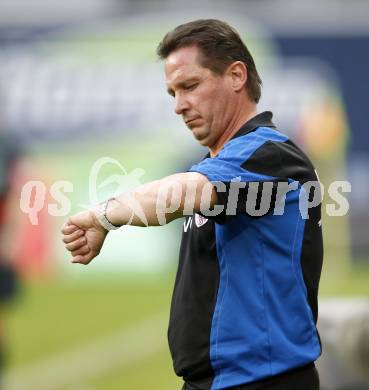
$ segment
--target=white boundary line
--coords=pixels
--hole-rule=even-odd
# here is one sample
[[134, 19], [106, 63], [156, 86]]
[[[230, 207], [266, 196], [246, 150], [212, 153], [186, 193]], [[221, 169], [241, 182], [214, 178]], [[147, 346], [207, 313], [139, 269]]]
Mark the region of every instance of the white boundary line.
[[4, 390], [50, 390], [59, 389], [66, 386], [76, 385], [105, 373], [141, 360], [159, 351], [165, 347], [159, 335], [167, 328], [167, 313], [160, 313], [128, 328], [123, 329], [116, 333], [99, 339], [43, 361], [24, 367], [16, 368], [4, 374]]

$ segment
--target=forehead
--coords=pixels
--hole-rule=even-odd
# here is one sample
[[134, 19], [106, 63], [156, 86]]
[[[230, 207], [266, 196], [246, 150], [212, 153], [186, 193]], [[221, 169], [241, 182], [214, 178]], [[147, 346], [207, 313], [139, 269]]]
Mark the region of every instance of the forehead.
[[181, 48], [171, 53], [170, 54], [165, 61], [165, 73], [167, 84], [171, 84], [178, 81], [182, 81], [184, 79], [198, 75], [199, 77], [203, 72], [210, 71], [200, 65], [198, 60], [199, 54], [199, 50], [196, 46], [192, 46], [188, 47]]

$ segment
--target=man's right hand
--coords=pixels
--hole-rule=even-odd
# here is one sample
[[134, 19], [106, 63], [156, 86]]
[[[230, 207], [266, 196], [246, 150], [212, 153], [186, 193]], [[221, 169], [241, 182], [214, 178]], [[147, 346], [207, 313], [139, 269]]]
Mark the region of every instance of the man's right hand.
[[66, 249], [71, 252], [73, 263], [87, 264], [99, 254], [105, 239], [108, 232], [101, 225], [98, 221], [93, 211], [88, 210], [77, 214], [71, 217], [66, 221], [61, 230], [63, 237], [62, 239], [65, 244]]

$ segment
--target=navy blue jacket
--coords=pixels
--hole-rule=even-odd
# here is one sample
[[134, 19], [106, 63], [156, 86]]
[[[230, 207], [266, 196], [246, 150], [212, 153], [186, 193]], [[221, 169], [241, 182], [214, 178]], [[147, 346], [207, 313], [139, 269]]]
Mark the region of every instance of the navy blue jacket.
[[[318, 180], [314, 168], [306, 155], [273, 125], [271, 112], [264, 112], [249, 120], [213, 159], [208, 156], [189, 170], [205, 175], [212, 183], [223, 183], [218, 189], [219, 206], [224, 210], [216, 216], [209, 217], [197, 214], [187, 217], [185, 221], [178, 268], [172, 301], [168, 338], [176, 373], [189, 383], [203, 390], [218, 390], [263, 379], [315, 361], [322, 352], [316, 326], [318, 312], [317, 297], [323, 254], [320, 205], [310, 208], [305, 215], [300, 206], [313, 194], [303, 194], [305, 183]], [[254, 216], [245, 205], [252, 192], [249, 185], [253, 183], [271, 183], [273, 190], [269, 209], [262, 216]], [[234, 180], [245, 184], [245, 188], [240, 190], [234, 215], [227, 215], [227, 203], [230, 185]], [[296, 184], [286, 195], [284, 210], [276, 212], [276, 183]], [[256, 198], [260, 207], [261, 193], [259, 188]]]

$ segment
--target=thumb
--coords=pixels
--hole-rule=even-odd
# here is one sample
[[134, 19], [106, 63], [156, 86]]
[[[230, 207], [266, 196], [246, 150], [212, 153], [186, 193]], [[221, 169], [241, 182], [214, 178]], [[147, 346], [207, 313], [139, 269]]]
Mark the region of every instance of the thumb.
[[102, 229], [103, 230], [104, 230], [102, 226], [97, 222], [95, 215], [92, 210], [86, 210], [72, 216], [67, 220], [73, 225], [75, 225], [84, 230], [88, 230], [94, 228], [98, 230]]

